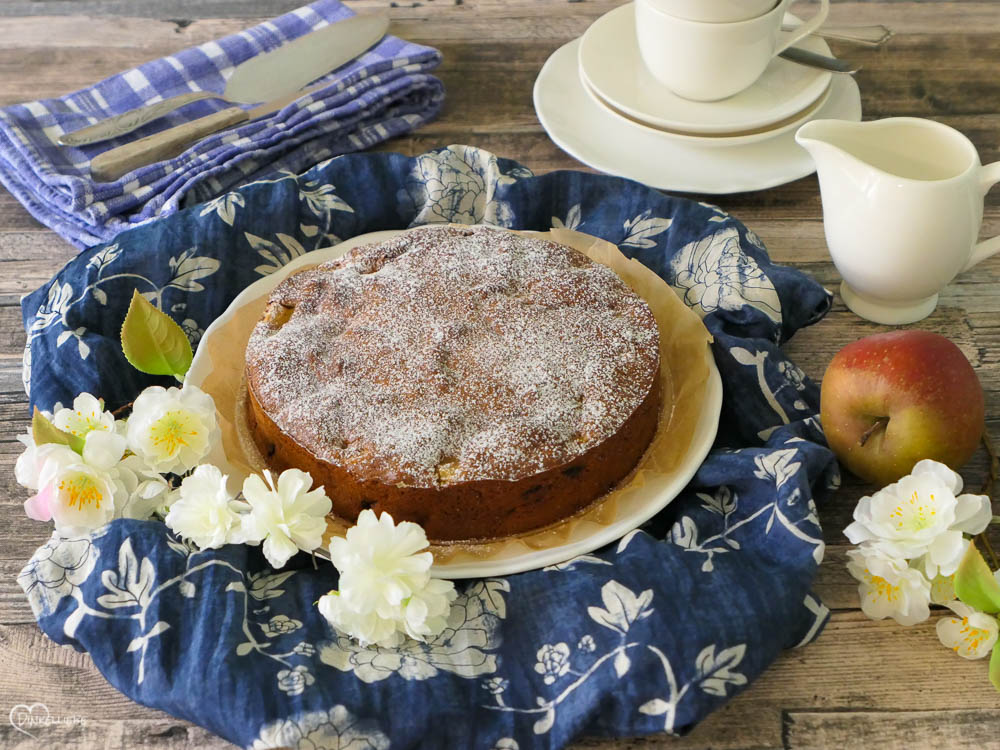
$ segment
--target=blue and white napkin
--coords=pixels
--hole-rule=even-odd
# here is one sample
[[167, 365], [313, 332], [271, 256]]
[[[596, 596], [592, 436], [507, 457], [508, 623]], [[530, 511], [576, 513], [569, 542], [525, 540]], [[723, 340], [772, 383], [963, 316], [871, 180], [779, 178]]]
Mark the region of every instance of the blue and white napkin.
[[21, 303], [28, 337], [25, 368], [32, 403], [45, 411], [83, 391], [102, 396], [110, 409], [131, 401], [146, 385], [170, 383], [131, 369], [122, 355], [118, 334], [133, 288], [152, 293], [195, 342], [243, 289], [302, 254], [340, 238], [434, 222], [489, 223], [530, 231], [566, 226], [602, 238], [657, 273], [699, 314], [710, 332], [724, 393], [718, 441], [687, 489], [644, 526], [616, 543], [543, 570], [458, 582], [459, 595], [442, 635], [393, 647], [362, 646], [330, 628], [313, 602], [338, 585], [334, 568], [301, 554], [280, 571], [271, 570], [257, 548], [235, 545], [200, 552], [172, 536], [164, 524], [121, 519], [83, 538], [51, 538], [18, 576], [43, 632], [55, 642], [87, 652], [112, 685], [136, 701], [193, 722], [244, 748], [355, 748], [411, 750], [559, 750], [582, 735], [617, 737], [685, 731], [751, 684], [782, 650], [815, 639], [830, 613], [809, 591], [825, 548], [813, 495], [837, 472], [818, 421], [819, 391], [777, 344], [827, 313], [832, 297], [814, 279], [771, 262], [760, 238], [738, 220], [707, 204], [665, 195], [632, 181], [564, 169], [536, 177], [520, 165], [473, 147], [454, 146], [411, 158], [397, 154], [357, 153], [319, 165], [303, 175], [259, 182], [196, 210], [182, 211], [79, 255]]
[[231, 106], [215, 99], [193, 103], [123, 138], [78, 148], [57, 145], [59, 136], [120, 113], [179, 94], [200, 90], [222, 91], [232, 69], [244, 61], [316, 29], [355, 14], [337, 0], [321, 0], [234, 35], [193, 47], [110, 77], [94, 85], [59, 98], [35, 101], [0, 109], [0, 181], [37, 219], [80, 248], [106, 242], [125, 229], [218, 195], [239, 184], [277, 171], [299, 172], [320, 161], [340, 154], [361, 150], [422, 125], [437, 113], [445, 96], [442, 83], [428, 73], [441, 59], [438, 50], [389, 36], [359, 58], [326, 78], [329, 85], [272, 115], [204, 138], [176, 158], [142, 167], [113, 182], [96, 182], [90, 173], [90, 158], [117, 145]]

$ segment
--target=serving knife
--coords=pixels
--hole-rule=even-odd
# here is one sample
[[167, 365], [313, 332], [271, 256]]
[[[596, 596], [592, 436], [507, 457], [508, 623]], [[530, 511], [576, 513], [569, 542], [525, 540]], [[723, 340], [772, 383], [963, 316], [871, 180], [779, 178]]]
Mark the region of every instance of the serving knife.
[[250, 104], [279, 99], [297, 91], [306, 84], [352, 60], [383, 37], [390, 23], [386, 14], [365, 14], [335, 22], [288, 42], [269, 52], [253, 57], [236, 67], [227, 81], [223, 94], [209, 91], [190, 92], [128, 111], [59, 137], [58, 142], [63, 145], [77, 146], [95, 143], [124, 135], [182, 106], [201, 99], [218, 98], [234, 103]]

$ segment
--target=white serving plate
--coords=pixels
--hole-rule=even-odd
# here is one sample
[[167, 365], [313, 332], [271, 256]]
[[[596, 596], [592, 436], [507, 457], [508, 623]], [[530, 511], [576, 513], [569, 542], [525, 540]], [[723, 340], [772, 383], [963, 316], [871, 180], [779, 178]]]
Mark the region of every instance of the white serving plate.
[[[776, 57], [757, 81], [747, 89], [720, 101], [702, 102], [685, 99], [670, 91], [649, 72], [640, 56], [636, 34], [634, 4], [627, 4], [609, 12], [593, 23], [581, 38], [577, 53], [580, 76], [603, 100], [632, 118], [660, 128], [696, 134], [732, 134], [759, 129], [784, 121], [809, 108], [829, 87], [833, 73], [801, 65]], [[798, 43], [798, 47], [824, 55], [832, 55], [828, 45], [820, 37], [810, 36]], [[797, 24], [800, 20], [791, 14], [785, 14], [785, 24]]]
[[[505, 575], [557, 564], [615, 541], [651, 518], [679, 494], [694, 475], [711, 448], [716, 435], [722, 402], [722, 381], [710, 349], [706, 344], [703, 354], [710, 369], [704, 408], [697, 424], [695, 433], [673, 480], [663, 490], [656, 493], [635, 493], [632, 499], [619, 501], [614, 521], [606, 525], [580, 524], [568, 541], [540, 549], [527, 550], [502, 550], [489, 557], [472, 561], [459, 561], [437, 564], [431, 569], [435, 576], [452, 579]], [[228, 323], [240, 309], [270, 294], [274, 287], [290, 274], [305, 267], [337, 258], [356, 246], [385, 240], [407, 230], [389, 230], [359, 235], [334, 246], [320, 249], [301, 256], [274, 273], [257, 280], [237, 296], [226, 310], [206, 329], [185, 380], [186, 384], [201, 385], [212, 370], [209, 352], [217, 343], [220, 329]], [[210, 458], [221, 470], [241, 483], [245, 473], [229, 462], [224, 455], [214, 454]], [[317, 555], [326, 557], [326, 550], [316, 550]]]
[[[534, 104], [537, 116], [551, 139], [566, 152], [583, 163], [600, 171], [636, 180], [658, 189], [705, 194], [725, 194], [765, 189], [796, 180], [815, 171], [813, 160], [794, 140], [794, 132], [788, 131], [767, 139], [728, 148], [721, 148], [688, 143], [669, 134], [641, 126], [618, 116], [597, 104], [586, 92], [578, 73], [577, 56], [580, 40], [574, 40], [554, 52], [542, 67], [534, 86]], [[829, 99], [807, 119], [830, 118], [859, 121], [861, 117], [860, 91], [851, 76], [839, 75], [833, 79]]]

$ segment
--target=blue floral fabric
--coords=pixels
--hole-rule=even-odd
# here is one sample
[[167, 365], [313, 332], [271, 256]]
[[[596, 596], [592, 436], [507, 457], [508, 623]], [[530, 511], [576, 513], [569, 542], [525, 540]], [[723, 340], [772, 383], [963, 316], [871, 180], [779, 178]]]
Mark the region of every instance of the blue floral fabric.
[[159, 379], [135, 372], [122, 358], [117, 335], [133, 287], [182, 324], [193, 342], [244, 287], [305, 252], [363, 233], [433, 222], [487, 223], [521, 229], [573, 228], [607, 239], [660, 274], [703, 319], [714, 338], [713, 350], [725, 387], [718, 442], [685, 492], [645, 526], [603, 549], [542, 570], [461, 583], [446, 631], [426, 643], [410, 641], [398, 648], [360, 647], [326, 625], [313, 603], [337, 583], [335, 568], [301, 554], [282, 570], [270, 570], [258, 549], [236, 546], [201, 553], [170, 534], [162, 523], [119, 520], [86, 538], [53, 539], [36, 553], [19, 577], [43, 630], [54, 641], [87, 651], [110, 682], [131, 698], [201, 725], [247, 748], [559, 748], [581, 735], [627, 736], [659, 732], [682, 733], [749, 685], [783, 650], [815, 639], [829, 612], [809, 591], [824, 550], [813, 490], [836, 479], [836, 468], [817, 421], [818, 390], [778, 347], [800, 327], [816, 322], [829, 308], [829, 294], [801, 273], [772, 264], [758, 236], [716, 207], [658, 193], [632, 181], [567, 171], [536, 177], [523, 167], [472, 147], [454, 146], [413, 158], [392, 154], [352, 154], [320, 164], [303, 175], [280, 175], [119, 235], [114, 242], [85, 251], [22, 303], [26, 329], [25, 380], [33, 404], [45, 410], [89, 390], [116, 408]]

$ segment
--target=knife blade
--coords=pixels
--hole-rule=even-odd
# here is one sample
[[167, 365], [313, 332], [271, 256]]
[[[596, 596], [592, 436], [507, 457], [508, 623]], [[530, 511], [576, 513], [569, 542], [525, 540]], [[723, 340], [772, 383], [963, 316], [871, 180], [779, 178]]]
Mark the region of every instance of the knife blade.
[[860, 70], [860, 66], [854, 66], [840, 59], [823, 55], [796, 47], [789, 47], [778, 54], [778, 56], [798, 64], [838, 73], [853, 74]]
[[297, 91], [303, 86], [354, 59], [384, 36], [389, 24], [388, 15], [380, 13], [355, 16], [329, 25], [285, 43], [276, 49], [249, 59], [234, 69], [221, 95], [215, 92], [190, 92], [163, 101], [137, 108], [59, 137], [58, 142], [63, 145], [78, 146], [95, 143], [124, 135], [188, 103], [207, 98], [220, 98], [233, 103], [251, 104], [276, 99]]

